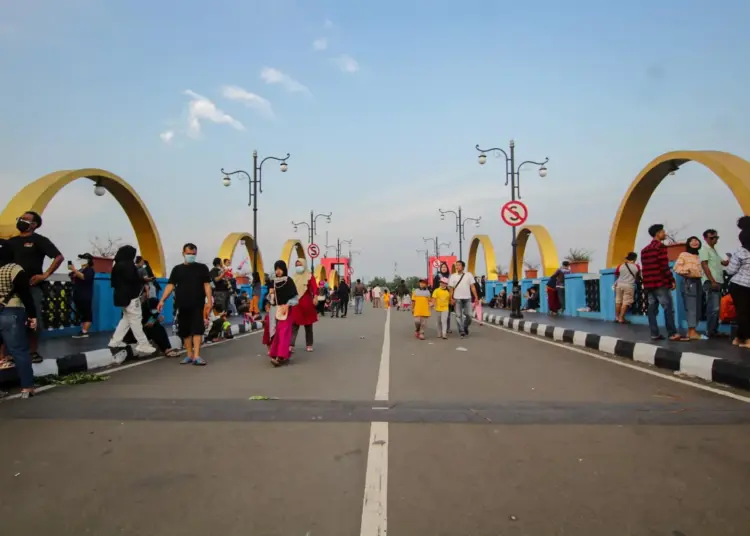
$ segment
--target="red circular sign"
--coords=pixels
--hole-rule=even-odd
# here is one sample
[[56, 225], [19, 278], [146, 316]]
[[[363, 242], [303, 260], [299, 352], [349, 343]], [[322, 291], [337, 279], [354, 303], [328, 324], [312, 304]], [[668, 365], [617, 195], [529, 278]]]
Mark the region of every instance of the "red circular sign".
[[509, 201], [502, 206], [501, 213], [501, 217], [506, 224], [512, 227], [516, 227], [521, 225], [528, 219], [528, 210], [525, 204], [519, 201]]
[[320, 254], [320, 250], [318, 245], [314, 243], [313, 243], [308, 246], [307, 250], [309, 255], [313, 259], [317, 258]]
[[437, 259], [435, 259], [432, 264], [433, 268], [435, 269], [439, 269], [441, 264], [439, 260]]
[[348, 271], [349, 276], [352, 276], [354, 273], [354, 271], [352, 267], [350, 267], [349, 266]]

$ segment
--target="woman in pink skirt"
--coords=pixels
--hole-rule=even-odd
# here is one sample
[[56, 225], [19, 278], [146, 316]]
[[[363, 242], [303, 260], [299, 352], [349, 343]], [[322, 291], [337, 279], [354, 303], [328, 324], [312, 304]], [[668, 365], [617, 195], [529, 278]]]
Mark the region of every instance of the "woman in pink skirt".
[[274, 264], [275, 274], [273, 285], [276, 305], [272, 309], [270, 314], [274, 314], [276, 322], [275, 329], [269, 350], [269, 355], [274, 368], [288, 363], [290, 356], [290, 345], [292, 336], [293, 324], [291, 310], [298, 303], [299, 297], [294, 281], [288, 275], [287, 265], [284, 261], [280, 260]]

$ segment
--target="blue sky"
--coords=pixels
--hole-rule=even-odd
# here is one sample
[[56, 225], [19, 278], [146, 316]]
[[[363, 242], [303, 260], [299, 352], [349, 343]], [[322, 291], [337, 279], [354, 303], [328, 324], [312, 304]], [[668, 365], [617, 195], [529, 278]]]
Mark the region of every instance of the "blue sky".
[[[311, 209], [334, 213], [331, 225], [321, 224], [318, 241], [353, 238], [357, 276], [392, 275], [395, 262], [404, 275], [419, 272], [422, 237], [437, 235], [458, 251], [452, 224], [440, 221], [437, 209], [463, 206], [467, 216], [483, 216], [481, 231], [492, 236], [501, 263], [507, 265], [509, 233], [500, 220], [499, 208], [509, 197], [499, 159], [478, 167], [474, 145], [504, 146], [514, 137], [520, 160], [550, 158], [549, 174], [543, 181], [532, 171], [522, 173], [522, 195], [530, 207], [530, 222], [548, 226], [561, 254], [574, 247], [594, 250], [594, 266], [603, 265], [612, 218], [628, 185], [644, 165], [659, 154], [675, 149], [719, 149], [750, 159], [747, 97], [750, 38], [745, 30], [750, 4], [737, 0], [724, 0], [720, 12], [707, 2], [641, 1], [622, 3], [538, 1], [514, 4], [496, 1], [432, 2], [257, 1], [197, 2], [0, 0], [0, 184], [8, 198], [30, 180], [57, 169], [103, 167], [127, 179], [145, 200], [158, 225], [169, 263], [178, 262], [181, 243], [195, 240], [208, 260], [229, 231], [252, 231], [245, 183], [222, 188], [220, 167], [250, 169], [253, 148], [263, 156], [292, 154], [286, 175], [267, 164], [260, 206], [259, 238], [266, 263], [278, 257], [283, 240], [294, 236], [290, 221], [304, 218]], [[641, 225], [663, 220], [690, 233], [717, 226], [726, 249], [733, 249], [738, 206], [722, 183], [698, 165], [688, 165], [659, 188]], [[71, 256], [87, 248], [90, 237], [107, 234], [133, 241], [128, 221], [111, 198], [94, 198], [89, 184], [79, 180], [49, 203], [44, 230]]]

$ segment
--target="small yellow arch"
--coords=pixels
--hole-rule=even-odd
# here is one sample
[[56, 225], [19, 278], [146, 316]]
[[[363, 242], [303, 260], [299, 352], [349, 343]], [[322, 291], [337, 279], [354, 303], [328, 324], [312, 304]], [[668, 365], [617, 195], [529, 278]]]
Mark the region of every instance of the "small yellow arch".
[[336, 270], [331, 270], [328, 274], [328, 278], [329, 288], [332, 289], [338, 286], [340, 280], [340, 276]]
[[258, 251], [258, 267], [252, 266], [253, 257], [253, 252], [255, 244], [254, 238], [251, 234], [243, 232], [233, 232], [226, 236], [219, 249], [218, 257], [232, 259], [236, 248], [240, 241], [244, 241], [245, 246], [250, 260], [250, 264], [252, 267], [251, 277], [253, 272], [258, 272], [262, 280], [265, 273], [261, 251]]
[[315, 268], [314, 273], [315, 278], [317, 283], [320, 284], [320, 282], [325, 282], [327, 279], [327, 274], [325, 266], [321, 265], [317, 265], [319, 266]]
[[305, 250], [302, 244], [299, 240], [295, 239], [288, 239], [284, 244], [282, 248], [280, 259], [285, 261], [289, 269], [289, 273], [293, 272], [291, 265], [291, 255], [293, 250], [296, 250], [297, 257], [303, 259], [307, 264], [307, 260]]
[[676, 151], [663, 154], [646, 165], [631, 184], [620, 205], [611, 229], [607, 257], [607, 267], [613, 267], [620, 263], [627, 254], [635, 249], [638, 228], [648, 202], [659, 185], [670, 173], [689, 161], [697, 162], [709, 169], [725, 183], [732, 193], [740, 206], [743, 214], [750, 214], [750, 162], [732, 154], [720, 151]]
[[[559, 268], [560, 263], [556, 248], [550, 234], [544, 226], [540, 225], [527, 225], [520, 228], [517, 234], [517, 256], [518, 264], [517, 268], [520, 279], [521, 277], [525, 251], [529, 237], [533, 234], [538, 244], [543, 276], [550, 276]], [[512, 257], [508, 265], [512, 267]]]
[[493, 245], [488, 235], [476, 235], [471, 238], [468, 261], [468, 271], [476, 276], [476, 259], [480, 243], [483, 248], [487, 272], [487, 280], [493, 281], [498, 280], [498, 275], [496, 269], [497, 264]]
[[141, 255], [149, 261], [152, 269], [157, 277], [165, 277], [166, 270], [164, 254], [158, 231], [146, 206], [132, 187], [122, 178], [106, 170], [94, 168], [84, 168], [75, 170], [61, 170], [46, 175], [28, 184], [13, 197], [0, 215], [0, 236], [9, 237], [16, 235], [15, 222], [17, 217], [27, 211], [32, 211], [42, 214], [50, 201], [64, 187], [75, 180], [86, 178], [105, 188], [117, 201], [125, 212], [135, 233]]

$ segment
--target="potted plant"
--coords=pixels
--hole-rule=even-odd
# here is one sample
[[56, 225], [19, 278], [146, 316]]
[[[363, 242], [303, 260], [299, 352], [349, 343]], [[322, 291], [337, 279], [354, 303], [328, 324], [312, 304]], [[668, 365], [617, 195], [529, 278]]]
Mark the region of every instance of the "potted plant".
[[525, 277], [528, 279], [534, 279], [538, 277], [538, 270], [540, 267], [540, 263], [528, 262], [524, 262], [525, 270]]
[[95, 273], [111, 273], [114, 263], [114, 256], [122, 244], [122, 239], [118, 238], [113, 238], [109, 235], [105, 237], [94, 236], [90, 241], [92, 256], [92, 266]]
[[588, 273], [592, 252], [585, 249], [575, 249], [571, 248], [566, 256], [565, 260], [569, 261], [570, 265], [571, 273]]
[[502, 265], [497, 265], [496, 268], [496, 272], [498, 276], [498, 281], [503, 282], [507, 282], [509, 278], [508, 274], [504, 266]]
[[673, 229], [666, 226], [665, 227], [666, 238], [664, 242], [667, 249], [668, 258], [670, 262], [676, 261], [680, 254], [686, 250], [686, 241], [680, 237], [680, 233], [684, 228], [684, 226], [676, 229]]

